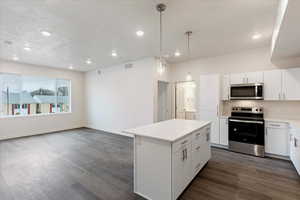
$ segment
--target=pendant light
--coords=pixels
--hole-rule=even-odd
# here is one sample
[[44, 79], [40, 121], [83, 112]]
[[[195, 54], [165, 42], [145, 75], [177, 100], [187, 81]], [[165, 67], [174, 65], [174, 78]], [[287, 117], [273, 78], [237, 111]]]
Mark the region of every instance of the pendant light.
[[162, 53], [163, 53], [162, 40], [163, 36], [162, 31], [163, 31], [162, 26], [162, 14], [166, 9], [166, 5], [164, 4], [158, 4], [156, 7], [157, 10], [160, 14], [160, 49], [159, 62], [159, 66], [158, 71], [161, 75], [165, 70], [165, 67], [164, 66], [162, 56], [163, 58]]
[[[187, 36], [187, 50], [188, 58], [189, 60], [191, 56], [189, 55], [191, 54], [190, 47], [190, 38], [192, 34], [192, 31], [188, 31], [184, 34]], [[188, 74], [186, 76], [186, 81], [191, 81], [192, 79], [191, 73], [189, 71]]]

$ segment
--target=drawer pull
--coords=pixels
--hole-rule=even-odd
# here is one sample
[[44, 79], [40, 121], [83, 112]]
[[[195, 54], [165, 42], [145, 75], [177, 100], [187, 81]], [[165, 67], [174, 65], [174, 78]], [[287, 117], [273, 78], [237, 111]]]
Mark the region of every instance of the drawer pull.
[[200, 132], [196, 134], [196, 137], [200, 136], [201, 133]]
[[270, 126], [276, 127], [280, 127], [282, 125], [278, 124], [267, 124]]
[[183, 145], [187, 143], [188, 141], [189, 140], [184, 140], [186, 141], [181, 142], [181, 145]]
[[199, 150], [200, 148], [200, 146], [196, 147], [196, 150]]
[[206, 136], [206, 141], [210, 141], [210, 133], [207, 133]]

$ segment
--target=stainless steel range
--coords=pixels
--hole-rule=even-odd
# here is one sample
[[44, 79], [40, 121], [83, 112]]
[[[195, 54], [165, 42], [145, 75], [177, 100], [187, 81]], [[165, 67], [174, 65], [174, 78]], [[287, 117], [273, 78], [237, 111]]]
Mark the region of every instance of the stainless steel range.
[[233, 151], [249, 154], [257, 156], [264, 157], [265, 147], [264, 135], [265, 127], [263, 108], [259, 107], [232, 107], [231, 117], [229, 117], [229, 149]]

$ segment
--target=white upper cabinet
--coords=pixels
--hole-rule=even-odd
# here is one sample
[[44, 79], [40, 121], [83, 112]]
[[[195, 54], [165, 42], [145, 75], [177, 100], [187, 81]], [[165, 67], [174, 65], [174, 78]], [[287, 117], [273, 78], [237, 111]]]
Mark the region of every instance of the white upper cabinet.
[[230, 75], [226, 74], [227, 75], [223, 75], [222, 78], [222, 100], [229, 100], [229, 96], [230, 92], [229, 93], [230, 87]]
[[236, 73], [234, 74], [230, 74], [230, 84], [241, 84], [246, 83], [245, 74], [246, 73]]
[[283, 71], [283, 75], [282, 94], [282, 99], [285, 100], [300, 100], [300, 68], [291, 68], [293, 69], [288, 69]]
[[283, 96], [282, 93], [282, 70], [273, 70], [269, 71], [266, 71], [262, 74], [264, 74], [264, 99], [267, 100], [281, 100]]
[[246, 79], [247, 83], [263, 83], [264, 79], [263, 78], [263, 72], [250, 72], [246, 73]]
[[230, 84], [239, 84], [256, 83], [263, 83], [263, 72], [249, 72], [245, 73], [240, 73], [230, 74]]

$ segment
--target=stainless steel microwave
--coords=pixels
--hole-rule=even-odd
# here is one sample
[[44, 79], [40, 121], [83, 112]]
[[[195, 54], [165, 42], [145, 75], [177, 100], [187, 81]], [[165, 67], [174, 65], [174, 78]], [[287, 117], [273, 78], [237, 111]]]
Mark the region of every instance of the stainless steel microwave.
[[230, 99], [233, 100], [262, 100], [264, 99], [263, 94], [263, 83], [250, 83], [248, 84], [232, 84], [230, 87]]

